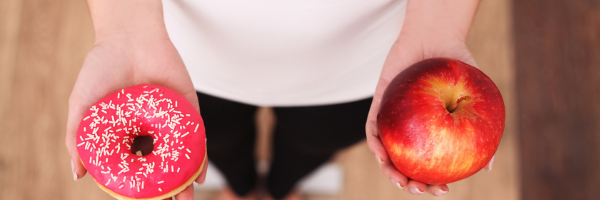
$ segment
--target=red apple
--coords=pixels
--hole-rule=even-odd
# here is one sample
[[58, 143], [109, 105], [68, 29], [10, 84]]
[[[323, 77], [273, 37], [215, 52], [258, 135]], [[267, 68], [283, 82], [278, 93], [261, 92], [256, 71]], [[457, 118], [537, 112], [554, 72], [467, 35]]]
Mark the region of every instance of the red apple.
[[483, 168], [491, 159], [497, 150], [502, 136], [505, 123], [505, 109], [501, 94], [491, 79], [478, 69], [455, 59], [443, 58], [434, 58], [421, 61], [409, 67], [394, 78], [384, 92], [377, 120], [379, 133], [382, 143], [395, 167], [408, 178], [428, 184], [438, 185], [454, 182], [469, 177]]

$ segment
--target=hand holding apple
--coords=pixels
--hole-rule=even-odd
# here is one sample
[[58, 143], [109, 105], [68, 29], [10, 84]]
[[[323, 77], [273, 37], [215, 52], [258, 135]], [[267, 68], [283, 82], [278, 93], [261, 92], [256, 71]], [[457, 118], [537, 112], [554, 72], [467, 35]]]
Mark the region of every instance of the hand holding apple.
[[[413, 64], [429, 58], [445, 57], [459, 60], [476, 67], [475, 62], [465, 43], [479, 0], [452, 1], [420, 0], [418, 1], [408, 1], [405, 18], [402, 30], [398, 38], [391, 48], [383, 67], [373, 98], [366, 125], [366, 136], [368, 146], [375, 156], [384, 175], [389, 178], [394, 185], [407, 192], [414, 194], [423, 194], [427, 192], [436, 196], [444, 195], [450, 191], [446, 184], [435, 185], [429, 185], [416, 180], [409, 179], [394, 166], [380, 138], [377, 126], [377, 117], [384, 92], [394, 77]], [[485, 168], [490, 170], [493, 162], [493, 158]]]
[[410, 178], [427, 184], [438, 185], [457, 181], [472, 175], [481, 169], [490, 161], [498, 147], [503, 132], [505, 114], [503, 101], [499, 91], [491, 80], [481, 71], [458, 60], [446, 58], [433, 58], [419, 62], [406, 69], [392, 80], [383, 95], [377, 120], [380, 138], [395, 167], [403, 174]]
[[[445, 57], [457, 59], [474, 66], [477, 66], [464, 42], [455, 40], [444, 41], [440, 41], [432, 43], [424, 41], [415, 40], [413, 36], [401, 35], [398, 41], [392, 48], [382, 71], [379, 82], [377, 86], [366, 124], [366, 133], [367, 143], [371, 151], [373, 152], [384, 175], [390, 179], [393, 185], [407, 192], [414, 194], [424, 194], [426, 191], [432, 195], [438, 196], [443, 195], [449, 192], [448, 186], [444, 184], [434, 185], [430, 185], [416, 180], [410, 179], [398, 170], [393, 164], [380, 138], [380, 134], [377, 127], [377, 118], [384, 91], [396, 76], [411, 65], [426, 59], [436, 57]], [[493, 158], [485, 167], [487, 170], [491, 170], [493, 162]], [[416, 45], [421, 42], [426, 42], [425, 45]]]
[[[461, 42], [450, 42], [443, 45], [446, 48], [435, 48], [429, 49], [413, 48], [409, 45], [395, 45], [389, 55], [381, 75], [380, 81], [378, 84], [371, 107], [366, 125], [367, 141], [369, 147], [376, 157], [379, 165], [384, 175], [388, 177], [394, 185], [407, 192], [414, 194], [424, 194], [426, 191], [432, 195], [438, 196], [443, 195], [449, 192], [448, 186], [444, 184], [435, 184], [431, 185], [409, 178], [399, 171], [393, 164], [380, 138], [380, 134], [377, 127], [377, 117], [384, 92], [394, 77], [410, 65], [432, 56], [442, 56], [456, 58], [472, 65], [476, 65], [472, 57], [465, 44]], [[493, 156], [484, 168], [490, 171], [493, 164], [494, 159]], [[428, 46], [419, 46], [423, 48]]]

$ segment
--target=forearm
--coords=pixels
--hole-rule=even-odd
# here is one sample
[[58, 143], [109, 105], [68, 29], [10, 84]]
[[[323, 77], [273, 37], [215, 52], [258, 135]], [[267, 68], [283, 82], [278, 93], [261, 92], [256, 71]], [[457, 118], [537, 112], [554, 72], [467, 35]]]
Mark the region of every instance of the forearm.
[[457, 39], [463, 42], [465, 41], [468, 33], [479, 2], [479, 0], [409, 0], [402, 34], [436, 40]]
[[167, 35], [165, 27], [161, 0], [88, 0], [88, 4], [93, 23], [96, 36], [96, 42], [116, 35], [121, 36], [126, 35], [134, 38], [145, 37], [163, 37]]

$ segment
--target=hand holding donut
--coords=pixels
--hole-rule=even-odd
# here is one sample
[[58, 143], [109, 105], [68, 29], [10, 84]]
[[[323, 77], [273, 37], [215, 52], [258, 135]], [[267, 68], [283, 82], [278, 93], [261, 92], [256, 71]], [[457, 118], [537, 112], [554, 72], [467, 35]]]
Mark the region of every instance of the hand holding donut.
[[[88, 172], [82, 163], [77, 150], [77, 132], [81, 121], [92, 105], [106, 96], [120, 89], [144, 83], [162, 86], [169, 88], [184, 96], [199, 113], [197, 97], [189, 75], [179, 55], [167, 35], [164, 24], [158, 23], [137, 23], [137, 26], [143, 27], [142, 31], [138, 30], [102, 31], [106, 25], [94, 19], [94, 24], [96, 31], [96, 42], [88, 54], [82, 67], [69, 100], [69, 109], [65, 142], [70, 155], [74, 179], [82, 178]], [[193, 199], [193, 187], [190, 186], [177, 195], [177, 199]], [[206, 171], [206, 164], [195, 182], [204, 183]], [[135, 16], [120, 16], [129, 19], [136, 19], [140, 13], [130, 12], [129, 14]], [[154, 6], [160, 8], [160, 1], [152, 2], [146, 4], [159, 4]], [[92, 16], [102, 14], [97, 11], [92, 10]], [[119, 4], [128, 4], [132, 2], [122, 2]], [[162, 21], [162, 12], [159, 12]], [[125, 26], [134, 29], [134, 26]], [[124, 23], [128, 20], [120, 20]], [[142, 5], [140, 9], [146, 8]], [[148, 7], [153, 5], [144, 5]]]

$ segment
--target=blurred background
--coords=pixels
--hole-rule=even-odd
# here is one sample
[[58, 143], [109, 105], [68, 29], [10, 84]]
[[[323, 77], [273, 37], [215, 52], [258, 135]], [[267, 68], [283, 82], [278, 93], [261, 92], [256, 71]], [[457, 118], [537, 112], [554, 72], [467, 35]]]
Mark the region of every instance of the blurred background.
[[[410, 195], [394, 187], [379, 169], [373, 155], [363, 142], [339, 153], [332, 162], [334, 178], [340, 187], [328, 193], [307, 189], [303, 195], [307, 200], [422, 199], [465, 200], [472, 199], [501, 200], [600, 199], [600, 141], [600, 0], [485, 0], [480, 3], [467, 43], [481, 69], [493, 79], [502, 92], [507, 110], [507, 122], [503, 140], [497, 153], [492, 173], [481, 172], [469, 178], [450, 185], [450, 193], [442, 197]], [[69, 158], [64, 143], [68, 98], [87, 51], [92, 47], [94, 34], [86, 3], [82, 0], [1, 0], [0, 5], [0, 199], [112, 199], [98, 188], [89, 175], [77, 182], [72, 180]], [[268, 161], [270, 133], [275, 121], [270, 108], [261, 108], [257, 116], [259, 135], [257, 154], [261, 160]], [[197, 190], [196, 199], [211, 199], [217, 191], [211, 187]]]

